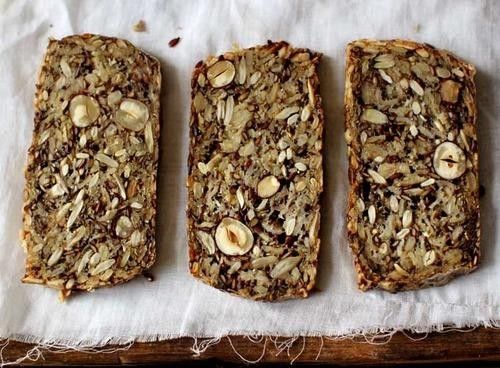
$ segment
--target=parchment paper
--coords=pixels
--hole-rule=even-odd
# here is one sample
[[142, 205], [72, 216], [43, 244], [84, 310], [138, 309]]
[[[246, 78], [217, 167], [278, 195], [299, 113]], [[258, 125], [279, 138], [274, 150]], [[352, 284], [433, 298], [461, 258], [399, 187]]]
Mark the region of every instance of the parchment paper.
[[[0, 221], [0, 337], [43, 343], [56, 342], [70, 345], [162, 339], [182, 336], [209, 337], [234, 334], [283, 335], [324, 335], [333, 336], [408, 328], [421, 331], [437, 330], [446, 325], [457, 326], [498, 325], [500, 320], [500, 255], [498, 210], [500, 154], [498, 117], [500, 110], [498, 92], [500, 84], [498, 39], [500, 2], [445, 0], [425, 1], [189, 1], [58, 1], [0, 0]], [[272, 304], [247, 301], [220, 292], [196, 281], [188, 274], [185, 222], [188, 120], [190, 74], [196, 62], [209, 54], [223, 53], [235, 43], [245, 47], [268, 41], [284, 39], [297, 46], [308, 47], [324, 53], [321, 68], [321, 90], [326, 114], [325, 167], [326, 172], [321, 235], [322, 245], [318, 289], [309, 299]], [[161, 157], [159, 178], [158, 261], [152, 271], [156, 281], [149, 283], [143, 277], [121, 286], [78, 295], [61, 305], [54, 290], [20, 283], [24, 267], [24, 255], [18, 241], [24, 180], [23, 171], [33, 126], [33, 101], [35, 78], [48, 38], [88, 32], [125, 38], [162, 60], [163, 74]], [[480, 269], [469, 276], [459, 278], [444, 287], [396, 294], [374, 291], [363, 293], [356, 289], [352, 259], [346, 243], [344, 217], [347, 187], [346, 150], [343, 135], [343, 88], [344, 49], [347, 42], [362, 37], [379, 38], [409, 38], [451, 50], [477, 66], [481, 178], [487, 192], [482, 201], [483, 255]], [[141, 19], [146, 22], [147, 33], [133, 32], [131, 26]], [[168, 48], [168, 40], [181, 36], [181, 42], [174, 48]]]

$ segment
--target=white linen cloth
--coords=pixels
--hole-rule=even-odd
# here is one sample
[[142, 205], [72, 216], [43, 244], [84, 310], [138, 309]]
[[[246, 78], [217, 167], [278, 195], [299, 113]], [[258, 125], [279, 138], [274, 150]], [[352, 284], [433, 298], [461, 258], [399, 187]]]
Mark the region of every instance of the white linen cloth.
[[[334, 336], [406, 329], [421, 331], [439, 330], [446, 325], [457, 326], [500, 325], [500, 241], [499, 237], [500, 157], [499, 49], [498, 44], [500, 2], [451, 0], [407, 1], [244, 1], [117, 1], [0, 0], [0, 207], [0, 337], [40, 343], [56, 342], [68, 345], [119, 343], [180, 337], [218, 337], [231, 334], [274, 335], [321, 335]], [[217, 291], [195, 280], [188, 274], [185, 221], [190, 75], [195, 63], [209, 54], [219, 54], [231, 48], [233, 43], [248, 47], [269, 40], [288, 40], [295, 46], [308, 47], [324, 54], [320, 68], [321, 89], [326, 115], [325, 160], [325, 188], [321, 229], [322, 244], [317, 292], [308, 299], [271, 304], [248, 301]], [[153, 271], [156, 280], [151, 283], [141, 278], [120, 286], [77, 295], [64, 304], [60, 303], [54, 290], [20, 282], [24, 269], [24, 255], [18, 241], [24, 181], [23, 169], [32, 134], [35, 79], [48, 38], [86, 32], [125, 38], [161, 60], [163, 73], [161, 155], [158, 191], [159, 207], [157, 244], [159, 257]], [[346, 43], [357, 38], [409, 38], [451, 50], [476, 65], [479, 114], [481, 181], [487, 190], [482, 203], [482, 264], [476, 273], [457, 279], [444, 287], [394, 294], [378, 291], [363, 293], [357, 290], [351, 255], [346, 242], [344, 217], [347, 187], [346, 147], [343, 136], [344, 51]], [[147, 33], [132, 32], [132, 26], [142, 18], [146, 23]], [[181, 36], [181, 42], [174, 48], [168, 47], [168, 40]]]

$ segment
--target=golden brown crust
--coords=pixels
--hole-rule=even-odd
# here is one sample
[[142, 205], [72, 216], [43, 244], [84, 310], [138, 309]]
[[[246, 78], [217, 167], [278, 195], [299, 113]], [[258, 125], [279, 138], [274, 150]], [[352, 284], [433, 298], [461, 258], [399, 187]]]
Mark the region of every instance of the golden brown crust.
[[[477, 267], [480, 252], [478, 161], [474, 75], [476, 68], [444, 50], [439, 50], [429, 45], [405, 40], [359, 40], [348, 44], [346, 52], [345, 124], [348, 149], [350, 190], [348, 196], [347, 223], [349, 242], [354, 255], [354, 261], [360, 289], [381, 288], [392, 292], [445, 284], [455, 276], [470, 272]], [[392, 195], [391, 189], [405, 194], [405, 187], [398, 187], [398, 175], [412, 175], [412, 173], [427, 175], [432, 180], [419, 182], [422, 199], [408, 196], [403, 200], [413, 214], [413, 218], [433, 212], [435, 208], [444, 208], [445, 204], [440, 202], [429, 208], [442, 187], [449, 186], [460, 199], [466, 218], [456, 223], [442, 219], [442, 214], [436, 215], [436, 225], [439, 219], [450, 226], [444, 229], [444, 236], [453, 237], [442, 248], [438, 247], [437, 235], [420, 240], [419, 236], [425, 232], [422, 227], [408, 227], [408, 233], [401, 224], [401, 218], [392, 221], [403, 242], [410, 237], [417, 238], [417, 244], [406, 254], [406, 245], [396, 249], [398, 242], [376, 238], [384, 236], [379, 232], [387, 228], [389, 210], [388, 200], [373, 201], [376, 191], [387, 196]], [[380, 178], [377, 173], [386, 173], [371, 162], [369, 149], [362, 141], [370, 143], [371, 135], [389, 136], [396, 142], [402, 138], [403, 147], [414, 146], [416, 150], [426, 145], [430, 147], [451, 139], [466, 153], [467, 171], [455, 180], [446, 180], [436, 175], [437, 171], [421, 169], [421, 163], [431, 161], [422, 154], [417, 161], [409, 163], [410, 172]], [[390, 153], [384, 152], [380, 162], [388, 162], [386, 168], [393, 162], [404, 162], [405, 156], [393, 157]], [[367, 109], [376, 110], [376, 116], [367, 117], [377, 123], [366, 122], [362, 115]], [[375, 203], [373, 214], [378, 214], [372, 226], [369, 220], [368, 211], [370, 203]], [[445, 112], [446, 125], [439, 124], [440, 120], [436, 116], [436, 112]], [[407, 103], [398, 109], [398, 102], [386, 102], [392, 98], [401, 101], [407, 98]], [[416, 92], [407, 83], [412, 80], [417, 81]], [[412, 101], [416, 101], [415, 112], [408, 108]], [[454, 90], [444, 88], [459, 86], [459, 94]], [[380, 256], [382, 249], [389, 254], [385, 257]], [[458, 232], [464, 240], [454, 239]], [[407, 79], [401, 86], [397, 85], [401, 79]], [[372, 169], [375, 173], [367, 174], [367, 169]], [[420, 202], [423, 208], [413, 207]], [[437, 141], [430, 142], [432, 134]], [[406, 268], [400, 266], [400, 262], [405, 262]], [[383, 148], [392, 146], [384, 143]], [[421, 92], [417, 86], [423, 86]], [[466, 143], [460, 137], [462, 133]], [[410, 135], [408, 125], [412, 130]]]

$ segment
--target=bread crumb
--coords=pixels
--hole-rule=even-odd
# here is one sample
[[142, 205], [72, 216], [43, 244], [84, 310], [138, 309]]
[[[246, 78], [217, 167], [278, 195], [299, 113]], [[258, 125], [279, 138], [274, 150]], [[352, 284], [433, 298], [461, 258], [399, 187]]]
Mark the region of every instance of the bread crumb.
[[141, 20], [133, 26], [133, 31], [138, 32], [145, 32], [146, 30], [146, 25], [144, 21], [142, 20]]

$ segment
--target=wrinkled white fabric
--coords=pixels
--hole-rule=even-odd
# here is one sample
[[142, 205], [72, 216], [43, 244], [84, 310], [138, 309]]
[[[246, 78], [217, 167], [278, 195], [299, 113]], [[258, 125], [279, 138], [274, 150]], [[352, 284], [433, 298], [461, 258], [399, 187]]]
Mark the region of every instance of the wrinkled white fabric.
[[[500, 2], [448, 0], [420, 1], [265, 1], [114, 1], [0, 0], [0, 235], [0, 337], [40, 342], [60, 342], [68, 344], [97, 344], [185, 336], [208, 337], [230, 334], [285, 335], [338, 335], [407, 328], [422, 331], [439, 329], [445, 326], [498, 325], [500, 318], [500, 241], [498, 237], [500, 185], [498, 174], [500, 163], [499, 88], [500, 84], [498, 39]], [[308, 299], [271, 304], [248, 301], [222, 293], [196, 281], [188, 275], [185, 221], [190, 74], [196, 62], [209, 54], [222, 53], [236, 43], [244, 47], [268, 41], [284, 39], [297, 46], [308, 47], [323, 53], [320, 77], [326, 120], [325, 156], [326, 186], [323, 198], [322, 241], [317, 292]], [[24, 267], [24, 255], [18, 241], [24, 181], [23, 171], [33, 126], [33, 98], [36, 75], [48, 38], [88, 32], [125, 38], [161, 59], [163, 73], [161, 155], [158, 191], [158, 260], [152, 271], [156, 279], [151, 284], [142, 277], [119, 287], [78, 295], [61, 305], [54, 290], [20, 283]], [[344, 47], [348, 41], [365, 38], [410, 38], [451, 50], [477, 66], [481, 178], [487, 192], [482, 201], [483, 253], [482, 264], [477, 272], [457, 279], [445, 287], [396, 294], [374, 291], [363, 293], [357, 290], [351, 255], [346, 244], [344, 216], [347, 186], [346, 148], [343, 136]], [[142, 18], [146, 23], [147, 33], [133, 32], [131, 26]], [[181, 36], [181, 42], [174, 48], [168, 48], [168, 40]]]

